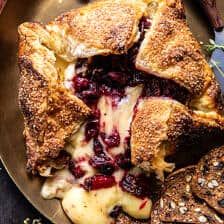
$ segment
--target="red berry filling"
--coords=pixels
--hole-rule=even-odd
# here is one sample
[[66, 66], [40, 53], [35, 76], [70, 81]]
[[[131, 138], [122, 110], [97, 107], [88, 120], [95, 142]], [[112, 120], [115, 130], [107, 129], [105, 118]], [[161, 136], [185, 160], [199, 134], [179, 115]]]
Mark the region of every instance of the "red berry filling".
[[130, 156], [126, 154], [119, 154], [115, 156], [115, 160], [118, 166], [123, 169], [126, 170], [130, 169], [132, 167], [131, 160]]
[[150, 195], [150, 191], [149, 187], [150, 183], [149, 184], [149, 179], [145, 176], [143, 174], [136, 176], [132, 174], [126, 174], [123, 178], [120, 183], [121, 188], [125, 191], [130, 193], [138, 197], [142, 198], [146, 197]]
[[76, 91], [82, 91], [88, 89], [90, 82], [87, 78], [83, 78], [78, 76], [75, 76], [73, 79], [74, 87]]
[[75, 178], [77, 178], [77, 179], [82, 177], [84, 176], [86, 172], [78, 165], [75, 165], [73, 161], [70, 161], [69, 164], [69, 169]]
[[94, 139], [93, 149], [95, 154], [98, 155], [102, 153], [103, 153], [103, 147], [99, 140], [98, 139]]
[[93, 119], [95, 120], [89, 120], [91, 121], [87, 122], [85, 129], [85, 139], [87, 142], [91, 139], [97, 137], [99, 132], [99, 120], [97, 119]]
[[[96, 109], [101, 96], [110, 97], [113, 109], [116, 108], [121, 99], [125, 96], [125, 87], [134, 87], [140, 85], [144, 85], [141, 97], [158, 96], [163, 96], [173, 98], [183, 103], [187, 102], [189, 95], [188, 91], [170, 80], [166, 80], [137, 70], [135, 67], [135, 60], [139, 50], [140, 45], [144, 37], [146, 29], [149, 29], [151, 25], [150, 19], [146, 17], [142, 17], [138, 27], [141, 34], [139, 40], [133, 47], [129, 49], [127, 53], [122, 55], [96, 56], [92, 57], [91, 60], [85, 59], [79, 59], [76, 64], [75, 71], [75, 76], [73, 80], [73, 84], [75, 91], [75, 95], [81, 99], [92, 109], [93, 113], [85, 127], [85, 140], [87, 142], [93, 139], [93, 145], [94, 155], [89, 159], [89, 164], [100, 173], [94, 176], [85, 179], [83, 186], [86, 190], [96, 190], [102, 188], [107, 188], [116, 184], [115, 178], [111, 176], [116, 169], [120, 168], [128, 172], [132, 166], [131, 161], [129, 137], [124, 145], [125, 152], [114, 156], [113, 158], [108, 157], [104, 151], [119, 146], [122, 140], [118, 131], [115, 127], [112, 133], [108, 135], [102, 131], [103, 127], [100, 127], [100, 111]], [[149, 195], [149, 180], [146, 176], [142, 175], [135, 176], [127, 173], [119, 183], [122, 189], [138, 197], [143, 198]], [[69, 168], [77, 179], [85, 175], [85, 171], [82, 170], [80, 166], [74, 166]], [[117, 215], [118, 211], [114, 211], [114, 216], [111, 212], [112, 217]]]
[[93, 176], [85, 179], [83, 187], [88, 191], [93, 190], [95, 190], [103, 188], [109, 188], [115, 185], [116, 183], [115, 178], [112, 176], [102, 175], [98, 174], [98, 175]]
[[116, 147], [120, 145], [120, 136], [117, 130], [115, 129], [114, 129], [111, 135], [107, 136], [106, 134], [101, 132], [100, 135], [103, 141], [108, 148], [111, 148]]
[[95, 155], [91, 158], [89, 162], [91, 166], [98, 170], [101, 173], [107, 175], [111, 175], [113, 173], [115, 169], [115, 165], [112, 159], [107, 156], [104, 152], [99, 153], [101, 154]]

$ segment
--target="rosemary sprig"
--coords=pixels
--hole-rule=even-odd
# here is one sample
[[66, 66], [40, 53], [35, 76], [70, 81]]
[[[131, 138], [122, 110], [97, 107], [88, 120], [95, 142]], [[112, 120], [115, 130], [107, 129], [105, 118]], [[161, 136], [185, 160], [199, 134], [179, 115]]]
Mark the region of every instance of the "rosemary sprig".
[[212, 59], [211, 58], [210, 64], [211, 62], [212, 67], [217, 69], [218, 71], [222, 76], [224, 79], [224, 73], [221, 68], [220, 68], [218, 64], [219, 64], [219, 63]]
[[210, 39], [209, 38], [209, 43], [211, 44], [204, 45], [204, 46], [207, 51], [207, 52], [211, 54], [215, 49], [219, 49], [224, 51], [224, 45], [222, 45], [216, 44], [214, 40]]

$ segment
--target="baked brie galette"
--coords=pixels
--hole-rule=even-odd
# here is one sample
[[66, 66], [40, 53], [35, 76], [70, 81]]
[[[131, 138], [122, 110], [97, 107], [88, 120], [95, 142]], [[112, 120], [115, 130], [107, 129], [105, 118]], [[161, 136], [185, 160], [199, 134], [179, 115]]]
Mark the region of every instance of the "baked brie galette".
[[81, 8], [65, 13], [46, 25], [38, 23], [25, 23], [19, 26], [19, 63], [21, 74], [20, 78], [19, 97], [20, 107], [24, 116], [25, 126], [24, 134], [26, 142], [28, 162], [26, 167], [33, 173], [48, 177], [41, 191], [44, 198], [60, 198], [65, 212], [75, 224], [145, 223], [149, 219], [152, 203], [152, 177], [154, 173], [162, 182], [165, 172], [172, 172], [176, 163], [166, 162], [166, 157], [175, 154], [184, 136], [194, 133], [194, 137], [201, 137], [203, 131], [211, 133], [224, 133], [223, 106], [219, 86], [195, 39], [186, 23], [184, 8], [181, 0], [105, 0], [95, 2]]

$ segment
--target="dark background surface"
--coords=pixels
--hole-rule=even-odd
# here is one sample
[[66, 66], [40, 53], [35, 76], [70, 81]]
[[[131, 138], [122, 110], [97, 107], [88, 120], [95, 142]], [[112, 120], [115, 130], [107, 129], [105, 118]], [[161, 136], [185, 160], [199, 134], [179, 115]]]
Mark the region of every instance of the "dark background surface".
[[35, 219], [41, 219], [41, 223], [44, 224], [52, 224], [42, 216], [25, 198], [13, 182], [8, 175], [1, 162], [0, 160], [0, 224], [23, 224], [26, 218], [30, 218], [30, 222], [27, 223], [32, 224], [32, 220]]

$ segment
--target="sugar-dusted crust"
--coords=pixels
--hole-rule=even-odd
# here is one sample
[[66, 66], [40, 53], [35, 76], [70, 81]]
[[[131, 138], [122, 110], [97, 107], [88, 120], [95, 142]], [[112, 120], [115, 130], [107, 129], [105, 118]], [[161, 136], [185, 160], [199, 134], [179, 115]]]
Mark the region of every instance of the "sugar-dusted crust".
[[132, 163], [147, 171], [154, 170], [161, 179], [163, 179], [163, 172], [165, 171], [169, 172], [173, 170], [175, 164], [168, 163], [163, 160], [168, 155], [175, 153], [176, 148], [183, 135], [189, 134], [194, 131], [200, 138], [201, 134], [199, 130], [198, 134], [196, 129], [201, 130], [201, 126], [209, 131], [217, 131], [223, 132], [223, 126], [219, 125], [216, 121], [210, 118], [205, 118], [195, 113], [176, 101], [168, 98], [154, 97], [149, 97], [151, 98], [142, 99], [139, 103], [136, 109], [136, 113], [131, 126], [131, 149]]
[[129, 48], [138, 40], [139, 36], [138, 25], [141, 18], [146, 10], [147, 3], [141, 0], [134, 0], [130, 1], [126, 0], [117, 0], [113, 1], [108, 0], [104, 1], [96, 1], [88, 5], [78, 9], [73, 10], [60, 16], [56, 20], [49, 23], [45, 28], [51, 33], [51, 40], [46, 44], [51, 48], [60, 56], [66, 60], [69, 61], [79, 58], [89, 57], [94, 55], [121, 54], [126, 53]]
[[37, 171], [43, 175], [47, 174], [49, 167], [61, 166], [65, 161], [62, 159], [56, 159], [63, 148], [68, 137], [79, 128], [80, 124], [85, 120], [90, 113], [90, 109], [80, 100], [68, 91], [62, 84], [55, 66], [56, 59], [53, 52], [46, 48], [42, 43], [42, 38], [47, 38], [48, 34], [39, 24], [25, 23], [19, 27], [20, 40], [19, 59], [19, 65], [21, 74], [19, 88], [19, 101], [20, 107], [24, 116], [25, 124], [25, 129], [24, 133], [26, 141], [28, 160], [28, 168], [34, 173]]
[[216, 108], [220, 100], [220, 89], [217, 85], [214, 75], [205, 58], [202, 53], [200, 45], [193, 36], [186, 22], [185, 13], [182, 1], [180, 0], [166, 0], [159, 4], [156, 12], [153, 18], [151, 28], [148, 30], [142, 43], [136, 60], [136, 64], [137, 68], [151, 74], [168, 79], [171, 79], [187, 89], [192, 95], [192, 100], [191, 107], [195, 109], [217, 111], [217, 109], [222, 110], [224, 109], [222, 107]]
[[[90, 113], [90, 109], [81, 101], [66, 90], [62, 84], [64, 77], [58, 74], [56, 62], [62, 59], [64, 63], [74, 61], [79, 58], [88, 58], [95, 55], [124, 54], [139, 40], [139, 22], [143, 16], [150, 17], [152, 24], [151, 28], [147, 30], [136, 60], [136, 65], [138, 69], [164, 78], [171, 79], [188, 90], [191, 94], [189, 106], [203, 121], [217, 125], [224, 126], [223, 118], [218, 113], [224, 108], [220, 98], [220, 89], [208, 65], [203, 56], [199, 45], [193, 37], [186, 23], [182, 2], [178, 0], [130, 0], [117, 0], [111, 1], [107, 0], [95, 2], [63, 14], [59, 17], [45, 26], [37, 23], [24, 23], [19, 28], [20, 41], [19, 50], [19, 63], [21, 72], [19, 96], [21, 108], [25, 118], [25, 133], [28, 151], [28, 165], [31, 170], [37, 170], [43, 172], [46, 168], [40, 168], [42, 163], [49, 164], [52, 158], [56, 158], [63, 147], [66, 139], [75, 131]], [[176, 140], [184, 131], [184, 126], [189, 126], [191, 122], [191, 113], [185, 107], [179, 106], [183, 110], [173, 114], [170, 119], [170, 124], [173, 116], [175, 126], [169, 126], [169, 139]], [[164, 137], [164, 129], [166, 125], [152, 128], [161, 128], [156, 139], [144, 141], [148, 136], [144, 134], [139, 135], [138, 141], [143, 140], [140, 144], [155, 149], [154, 141], [160, 142]], [[133, 163], [140, 164], [138, 154], [144, 157], [144, 160], [150, 160], [151, 156], [145, 156], [144, 150], [135, 145], [133, 151]], [[149, 121], [146, 116], [136, 125], [132, 125], [133, 132], [141, 133], [141, 124], [147, 124]], [[147, 113], [155, 114], [151, 108]], [[180, 113], [183, 117], [176, 120]], [[170, 113], [168, 108], [165, 112]]]
[[195, 194], [199, 197], [204, 200], [213, 208], [219, 212], [219, 213], [224, 214], [224, 158], [224, 148], [222, 145], [222, 147], [214, 149], [204, 156], [199, 162], [196, 168], [196, 172], [193, 179], [192, 184], [193, 182], [192, 187]]
[[202, 202], [193, 196], [192, 192], [191, 187], [192, 178], [195, 173], [195, 166], [191, 166], [178, 170], [173, 173], [166, 179], [164, 192], [162, 196], [158, 202], [154, 206], [151, 217], [151, 224], [157, 224], [165, 222], [190, 223], [198, 224], [203, 223], [207, 223], [214, 224], [223, 223], [223, 220], [216, 214], [214, 210], [210, 209], [204, 202]]

